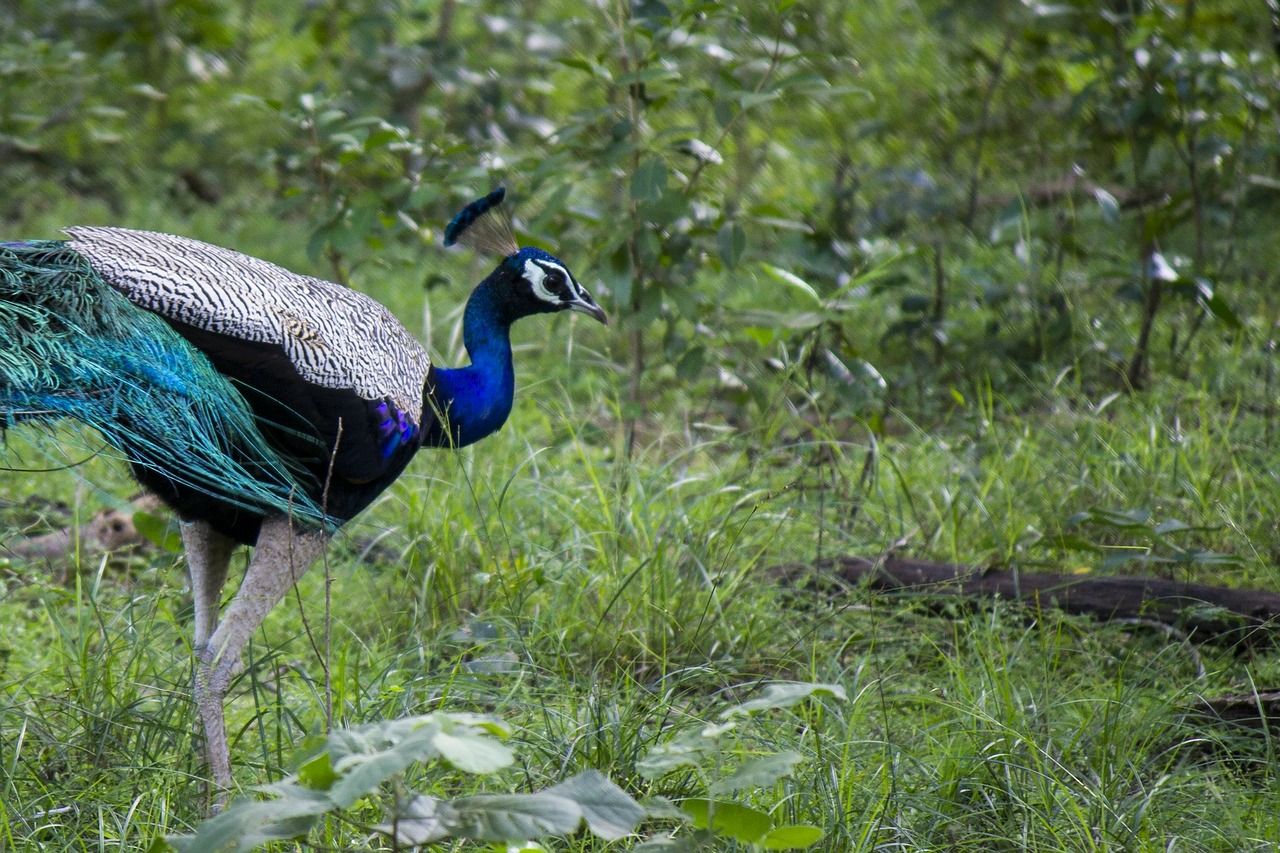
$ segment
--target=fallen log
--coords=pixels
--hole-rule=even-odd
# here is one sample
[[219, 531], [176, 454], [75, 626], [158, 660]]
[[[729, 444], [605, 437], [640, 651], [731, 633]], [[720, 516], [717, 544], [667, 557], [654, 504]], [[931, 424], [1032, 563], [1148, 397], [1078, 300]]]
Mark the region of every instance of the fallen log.
[[1209, 698], [1201, 698], [1198, 707], [1193, 709], [1193, 715], [1204, 721], [1225, 726], [1230, 730], [1267, 735], [1272, 738], [1280, 737], [1280, 691], [1250, 693]]
[[780, 579], [793, 585], [805, 583], [805, 577], [818, 582], [834, 580], [883, 593], [934, 596], [993, 598], [1022, 602], [1037, 608], [1053, 607], [1071, 613], [1109, 620], [1132, 619], [1153, 620], [1176, 626], [1190, 637], [1238, 642], [1269, 642], [1280, 627], [1280, 594], [1261, 590], [1239, 589], [1181, 582], [1146, 576], [1103, 576], [1038, 573], [1005, 569], [984, 570], [968, 566], [891, 556], [876, 560], [849, 555], [818, 560], [811, 564], [783, 564], [770, 570]]

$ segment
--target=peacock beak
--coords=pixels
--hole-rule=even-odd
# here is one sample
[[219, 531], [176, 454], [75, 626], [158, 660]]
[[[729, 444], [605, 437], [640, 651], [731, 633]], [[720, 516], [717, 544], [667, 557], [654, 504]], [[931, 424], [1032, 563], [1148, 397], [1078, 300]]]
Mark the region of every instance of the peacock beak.
[[607, 316], [585, 289], [579, 285], [575, 288], [577, 293], [576, 298], [567, 303], [566, 307], [570, 309], [587, 315], [607, 326], [608, 322]]

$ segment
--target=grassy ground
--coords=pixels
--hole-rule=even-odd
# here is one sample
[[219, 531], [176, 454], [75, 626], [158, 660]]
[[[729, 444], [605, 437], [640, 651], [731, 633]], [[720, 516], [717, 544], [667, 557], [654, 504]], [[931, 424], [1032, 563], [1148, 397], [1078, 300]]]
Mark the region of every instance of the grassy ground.
[[[1280, 838], [1280, 763], [1273, 743], [1209, 731], [1183, 716], [1195, 698], [1280, 684], [1280, 660], [1271, 652], [1195, 646], [1146, 627], [1095, 622], [997, 605], [942, 610], [853, 590], [837, 599], [777, 588], [765, 568], [826, 553], [878, 554], [892, 545], [914, 555], [986, 565], [1051, 566], [1084, 572], [1149, 570], [1204, 582], [1275, 587], [1278, 518], [1266, 416], [1237, 406], [1247, 358], [1194, 384], [1170, 379], [1143, 396], [1097, 399], [1069, 380], [1036, 382], [1024, 400], [1002, 400], [977, 381], [928, 422], [899, 408], [873, 443], [852, 412], [826, 409], [824, 419], [782, 403], [798, 390], [777, 379], [778, 404], [733, 428], [698, 423], [692, 392], [656, 390], [629, 459], [619, 409], [626, 380], [604, 356], [609, 332], [556, 319], [518, 329], [520, 391], [510, 425], [496, 437], [460, 454], [426, 454], [371, 511], [351, 525], [256, 637], [228, 709], [237, 779], [246, 789], [287, 773], [296, 745], [325, 726], [325, 662], [338, 724], [442, 710], [495, 712], [516, 726], [517, 769], [484, 781], [483, 790], [536, 790], [583, 768], [600, 768], [634, 794], [695, 794], [693, 780], [676, 774], [652, 786], [637, 775], [636, 762], [673, 732], [696, 728], [770, 679], [840, 682], [851, 699], [770, 717], [735, 749], [792, 749], [805, 756], [793, 777], [748, 798], [782, 818], [824, 827], [823, 850], [1267, 850]], [[43, 850], [138, 849], [162, 834], [188, 831], [199, 821], [198, 764], [191, 736], [189, 606], [180, 556], [157, 550], [118, 564], [67, 556], [73, 580], [62, 586], [45, 566], [4, 562], [0, 591], [0, 847]], [[83, 516], [132, 493], [121, 468], [101, 459], [59, 474], [0, 473], [2, 537]], [[1236, 562], [1107, 565], [1099, 555], [1058, 548], [1071, 531], [1115, 553], [1175, 556], [1191, 548], [1238, 557]], [[1195, 529], [1154, 541], [1145, 528], [1071, 527], [1073, 514], [1096, 510], [1150, 510], [1151, 525], [1174, 518]], [[411, 319], [420, 292], [394, 271], [373, 291]], [[49, 439], [32, 448], [13, 434], [7, 459], [26, 468], [49, 463]], [[334, 826], [322, 843], [341, 848], [377, 843], [353, 825]], [[448, 774], [426, 774], [420, 786], [455, 793], [477, 784]], [[218, 223], [195, 221], [181, 230], [217, 238]], [[248, 228], [237, 247], [269, 253]], [[437, 349], [447, 350], [448, 320], [437, 319]], [[600, 842], [559, 841], [557, 849], [600, 849]], [[332, 580], [332, 615], [325, 619], [326, 580]], [[462, 298], [458, 287], [435, 302]]]

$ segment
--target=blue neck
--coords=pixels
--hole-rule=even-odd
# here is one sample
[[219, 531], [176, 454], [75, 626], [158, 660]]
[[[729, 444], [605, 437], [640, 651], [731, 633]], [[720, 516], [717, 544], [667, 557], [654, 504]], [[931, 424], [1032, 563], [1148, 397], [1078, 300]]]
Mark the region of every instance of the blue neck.
[[464, 368], [436, 368], [435, 404], [448, 420], [448, 437], [441, 435], [441, 444], [459, 447], [468, 445], [491, 434], [504, 424], [512, 408], [515, 381], [509, 332], [512, 320], [502, 308], [496, 286], [489, 279], [475, 289], [466, 306], [463, 325], [464, 343], [472, 363]]

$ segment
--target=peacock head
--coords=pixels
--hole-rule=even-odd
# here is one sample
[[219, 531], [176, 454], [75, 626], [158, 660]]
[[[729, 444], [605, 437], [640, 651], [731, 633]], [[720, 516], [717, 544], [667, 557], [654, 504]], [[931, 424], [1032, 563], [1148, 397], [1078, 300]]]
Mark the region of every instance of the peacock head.
[[583, 313], [607, 325], [607, 317], [585, 288], [577, 281], [562, 261], [538, 248], [517, 246], [510, 220], [497, 210], [506, 192], [500, 187], [483, 198], [469, 204], [451, 220], [445, 231], [445, 246], [461, 242], [478, 251], [502, 255], [503, 259], [486, 281], [495, 289], [502, 303], [502, 312], [510, 321], [528, 315], [572, 310]]
[[569, 310], [581, 312], [607, 325], [607, 317], [588, 292], [573, 276], [561, 261], [541, 249], [525, 247], [507, 256], [501, 264], [505, 277], [510, 279], [508, 299], [515, 314], [520, 316]]

